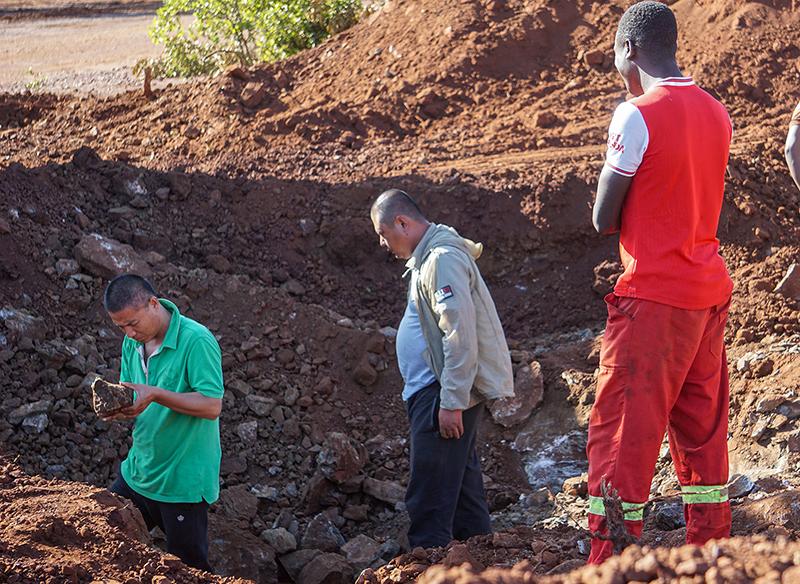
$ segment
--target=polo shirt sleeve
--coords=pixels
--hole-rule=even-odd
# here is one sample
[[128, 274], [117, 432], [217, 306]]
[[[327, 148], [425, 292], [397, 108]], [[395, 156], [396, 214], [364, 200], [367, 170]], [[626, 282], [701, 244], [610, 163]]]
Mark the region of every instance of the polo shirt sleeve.
[[611, 170], [623, 176], [632, 177], [636, 174], [649, 144], [649, 133], [644, 119], [639, 109], [634, 105], [628, 102], [624, 102], [617, 107], [609, 128], [605, 166]]
[[219, 399], [223, 397], [224, 389], [221, 359], [221, 350], [215, 338], [209, 333], [207, 337], [198, 338], [192, 345], [187, 356], [187, 375], [191, 390], [208, 397]]

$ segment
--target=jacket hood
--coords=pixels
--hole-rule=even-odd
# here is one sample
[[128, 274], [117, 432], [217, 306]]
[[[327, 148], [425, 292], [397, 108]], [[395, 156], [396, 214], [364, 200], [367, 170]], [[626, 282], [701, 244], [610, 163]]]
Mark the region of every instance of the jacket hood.
[[476, 260], [480, 257], [483, 251], [484, 247], [482, 243], [477, 243], [469, 239], [463, 237], [453, 228], [445, 225], [437, 224], [431, 224], [406, 265], [409, 268], [419, 267], [431, 250], [437, 247], [451, 247], [462, 250]]

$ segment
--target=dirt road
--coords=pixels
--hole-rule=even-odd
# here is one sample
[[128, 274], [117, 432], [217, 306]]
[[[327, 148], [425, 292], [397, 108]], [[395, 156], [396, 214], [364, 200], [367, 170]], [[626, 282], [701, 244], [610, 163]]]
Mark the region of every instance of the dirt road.
[[0, 10], [0, 17], [5, 21], [0, 28], [0, 91], [32, 91], [113, 93], [140, 85], [131, 72], [131, 67], [141, 58], [157, 56], [161, 50], [148, 39], [147, 30], [154, 17], [156, 4], [151, 2], [92, 2], [72, 3], [51, 0], [47, 2], [13, 0]]

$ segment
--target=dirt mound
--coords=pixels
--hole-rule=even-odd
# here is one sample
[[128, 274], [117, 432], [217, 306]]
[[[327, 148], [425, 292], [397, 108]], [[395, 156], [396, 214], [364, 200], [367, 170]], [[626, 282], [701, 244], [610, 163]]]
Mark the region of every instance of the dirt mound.
[[[662, 582], [666, 581], [707, 582], [793, 582], [800, 578], [800, 544], [785, 538], [773, 542], [763, 538], [738, 538], [719, 542], [712, 542], [701, 548], [690, 546], [668, 549], [663, 548], [653, 549], [630, 546], [619, 557], [614, 557], [599, 567], [588, 567], [564, 574], [557, 574], [573, 565], [568, 563], [556, 568], [550, 576], [536, 576], [535, 565], [526, 559], [510, 568], [492, 568], [482, 571], [468, 564], [451, 568], [436, 565], [425, 571], [416, 581], [422, 584], [445, 584], [467, 582], [486, 584], [526, 584], [530, 583], [553, 584], [606, 584], [630, 582]], [[398, 582], [396, 579], [379, 580], [374, 581]]]
[[50, 480], [29, 476], [12, 464], [0, 461], [0, 571], [4, 582], [15, 583], [42, 582], [82, 582], [115, 580], [121, 582], [186, 583], [226, 582], [232, 584], [245, 584], [244, 580], [211, 576], [188, 567], [173, 556], [159, 552], [150, 545], [150, 538], [141, 515], [128, 502], [105, 491], [77, 483]]

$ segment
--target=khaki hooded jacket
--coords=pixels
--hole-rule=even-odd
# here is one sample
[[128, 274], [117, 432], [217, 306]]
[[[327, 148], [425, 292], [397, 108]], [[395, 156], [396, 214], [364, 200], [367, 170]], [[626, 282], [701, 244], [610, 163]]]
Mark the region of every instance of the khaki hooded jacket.
[[495, 305], [476, 263], [483, 250], [483, 245], [461, 237], [453, 228], [443, 225], [431, 224], [406, 265], [408, 274], [412, 271], [418, 272], [412, 281], [417, 283], [408, 291], [418, 308], [421, 327], [427, 348], [424, 357], [440, 384], [440, 407], [449, 410], [464, 410], [486, 400], [513, 396], [513, 376], [509, 350]]

